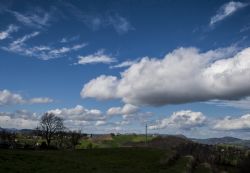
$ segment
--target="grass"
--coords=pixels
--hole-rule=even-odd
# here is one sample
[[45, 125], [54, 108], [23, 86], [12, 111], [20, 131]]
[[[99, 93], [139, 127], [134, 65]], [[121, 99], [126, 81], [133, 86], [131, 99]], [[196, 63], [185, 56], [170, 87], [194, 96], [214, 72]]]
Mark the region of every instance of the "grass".
[[[78, 146], [76, 147], [79, 149], [85, 149], [90, 148], [90, 145], [93, 148], [114, 148], [121, 147], [125, 144], [131, 142], [144, 142], [145, 140], [145, 135], [119, 135], [117, 136], [113, 136], [111, 140], [104, 140], [102, 139], [98, 140], [94, 140], [94, 141], [90, 139], [86, 140], [82, 140]], [[148, 136], [148, 141], [152, 140], [153, 138], [152, 136]]]
[[[48, 172], [59, 173], [67, 173], [71, 172], [78, 173], [140, 173], [177, 173], [190, 172], [194, 162], [194, 158], [191, 156], [182, 156], [171, 164], [161, 161], [165, 159], [168, 160], [168, 157], [171, 157], [171, 151], [148, 148], [94, 148], [96, 149], [72, 150], [22, 150], [0, 149], [0, 173], [44, 173]], [[208, 173], [212, 172], [210, 166], [204, 163], [196, 166], [194, 169], [194, 173]], [[225, 170], [229, 173], [238, 173], [237, 169], [232, 167], [217, 167], [221, 170]]]
[[91, 172], [100, 173], [140, 173], [159, 172], [161, 168], [160, 162], [159, 162], [162, 157], [166, 155], [165, 151], [157, 149], [131, 148], [114, 148], [112, 149], [92, 149], [86, 150], [64, 151], [60, 150], [56, 151], [47, 151], [13, 150], [0, 150], [0, 172], [9, 173], [7, 172], [29, 173], [38, 172], [36, 173], [51, 172], [55, 173], [57, 172], [64, 173], [73, 172], [75, 173], [80, 172], [93, 173]]
[[186, 156], [179, 158], [175, 163], [175, 164], [171, 166], [169, 166], [165, 169], [167, 170], [162, 170], [161, 173], [177, 173], [190, 172], [188, 171], [192, 169], [191, 168], [194, 158], [191, 156]]
[[200, 164], [196, 167], [195, 172], [196, 173], [212, 173], [212, 171], [211, 166], [207, 163], [203, 163], [201, 164]]

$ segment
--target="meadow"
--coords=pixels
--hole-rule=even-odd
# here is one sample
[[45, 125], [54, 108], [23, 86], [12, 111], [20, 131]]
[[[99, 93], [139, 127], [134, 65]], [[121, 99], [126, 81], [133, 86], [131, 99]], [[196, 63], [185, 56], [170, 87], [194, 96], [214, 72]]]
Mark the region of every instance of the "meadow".
[[19, 173], [31, 173], [38, 172], [36, 173], [50, 172], [67, 173], [71, 172], [78, 173], [76, 172], [97, 173], [158, 173], [156, 172], [165, 173], [177, 173], [189, 171], [191, 165], [192, 159], [191, 157], [183, 157], [179, 159], [173, 165], [166, 165], [164, 161], [170, 153], [165, 150], [144, 148], [114, 148], [110, 149], [106, 148], [104, 149], [95, 149], [73, 150], [43, 150], [45, 151], [37, 150], [8, 150], [0, 149], [0, 171], [6, 173], [10, 173], [14, 172]]

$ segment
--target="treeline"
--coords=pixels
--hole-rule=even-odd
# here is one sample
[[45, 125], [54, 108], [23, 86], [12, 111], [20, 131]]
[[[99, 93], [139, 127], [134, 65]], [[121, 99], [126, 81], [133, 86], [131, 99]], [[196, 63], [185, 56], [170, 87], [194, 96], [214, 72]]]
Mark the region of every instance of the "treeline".
[[86, 134], [82, 134], [80, 130], [75, 131], [71, 131], [67, 129], [68, 128], [64, 126], [63, 119], [54, 115], [53, 113], [45, 113], [41, 118], [40, 122], [37, 128], [36, 128], [28, 133], [25, 133], [21, 134], [14, 131], [13, 132], [5, 130], [4, 129], [0, 131], [0, 148], [13, 148], [34, 149], [75, 149], [81, 139], [86, 137]]
[[221, 169], [232, 170], [238, 170], [242, 173], [250, 171], [250, 165], [249, 167], [250, 161], [250, 155], [249, 150], [242, 149], [237, 147], [231, 146], [210, 145], [195, 143], [186, 143], [178, 146], [175, 151], [176, 151], [172, 158], [173, 158], [172, 161], [182, 156], [189, 155], [194, 156], [195, 160], [193, 167], [195, 167], [201, 164], [205, 163], [210, 165], [211, 167], [212, 172], [217, 172]]
[[222, 171], [229, 172], [250, 173], [250, 150], [245, 148], [241, 148], [232, 146], [222, 145], [210, 145], [197, 143], [190, 140], [186, 138], [182, 138], [177, 136], [167, 136], [165, 137], [156, 137], [151, 141], [147, 143], [132, 143], [129, 145], [136, 147], [145, 147], [165, 149], [170, 152], [161, 160], [162, 165], [169, 167], [175, 165], [182, 158], [188, 157], [189, 158], [193, 158], [189, 165], [191, 172], [195, 172], [198, 168], [210, 170], [207, 172], [219, 173]]

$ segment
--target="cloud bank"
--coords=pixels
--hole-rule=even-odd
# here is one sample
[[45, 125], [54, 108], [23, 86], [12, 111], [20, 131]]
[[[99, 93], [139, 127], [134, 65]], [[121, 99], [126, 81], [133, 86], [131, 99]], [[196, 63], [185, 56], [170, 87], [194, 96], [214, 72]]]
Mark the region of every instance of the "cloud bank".
[[168, 54], [162, 59], [151, 58], [147, 57], [143, 58], [139, 62], [134, 64], [123, 72], [121, 73], [121, 77], [101, 75], [85, 84], [81, 92], [81, 96], [84, 98], [95, 98], [100, 100], [111, 99], [121, 99], [126, 103], [134, 105], [147, 105], [158, 106], [170, 104], [179, 104], [183, 103], [205, 101], [217, 99], [218, 100], [237, 100], [250, 95], [250, 83], [248, 82], [250, 78], [250, 48], [245, 48], [237, 53], [235, 48], [230, 47], [228, 48], [212, 50], [205, 52], [201, 52], [196, 48], [179, 48]]
[[174, 112], [170, 117], [159, 120], [154, 124], [150, 126], [149, 125], [149, 129], [155, 129], [172, 128], [176, 128], [185, 129], [189, 130], [189, 129], [203, 125], [204, 125], [206, 118], [201, 112], [194, 112], [190, 110], [181, 110], [183, 111]]
[[0, 106], [8, 105], [19, 104], [40, 104], [49, 103], [53, 102], [53, 99], [46, 97], [41, 97], [28, 99], [24, 98], [19, 94], [10, 92], [9, 90], [0, 90]]
[[246, 114], [240, 117], [234, 118], [228, 116], [221, 120], [217, 120], [213, 128], [217, 130], [224, 130], [229, 131], [241, 130], [250, 131], [250, 114]]
[[137, 112], [139, 108], [136, 106], [130, 104], [126, 104], [122, 107], [113, 107], [109, 109], [108, 108], [107, 115], [128, 115], [133, 114]]

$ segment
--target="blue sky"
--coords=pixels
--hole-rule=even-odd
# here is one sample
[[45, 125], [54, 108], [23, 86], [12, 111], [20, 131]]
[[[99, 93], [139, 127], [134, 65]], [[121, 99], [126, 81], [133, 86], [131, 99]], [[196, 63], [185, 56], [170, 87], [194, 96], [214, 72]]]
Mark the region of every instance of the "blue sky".
[[79, 129], [88, 133], [108, 133], [112, 132], [129, 133], [133, 132], [142, 133], [147, 122], [151, 133], [185, 134], [189, 137], [205, 138], [229, 135], [244, 138], [249, 138], [250, 124], [250, 86], [249, 82], [250, 68], [250, 19], [250, 1], [210, 1], [206, 2], [194, 1], [165, 1], [161, 0], [153, 1], [65, 1], [5, 1], [0, 2], [0, 126], [7, 128], [34, 128], [38, 123], [40, 116], [45, 112], [52, 112], [64, 118], [66, 126], [70, 129]]

